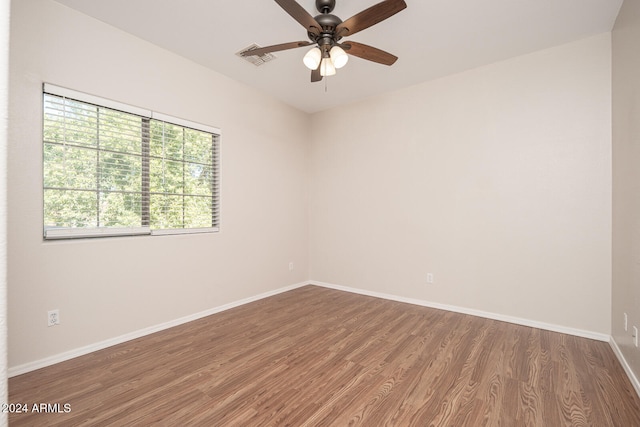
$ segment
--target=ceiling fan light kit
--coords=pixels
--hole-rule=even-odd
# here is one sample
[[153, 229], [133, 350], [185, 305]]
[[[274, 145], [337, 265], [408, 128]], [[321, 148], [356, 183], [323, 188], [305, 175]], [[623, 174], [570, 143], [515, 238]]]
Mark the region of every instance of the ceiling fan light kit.
[[336, 69], [342, 68], [348, 61], [348, 56], [340, 46], [334, 46], [329, 53], [330, 54], [323, 57], [321, 50], [319, 48], [315, 47], [308, 51], [303, 60], [304, 65], [311, 70], [316, 70], [320, 66], [320, 74], [322, 77], [336, 75]]
[[335, 7], [336, 0], [315, 0], [316, 7], [320, 14], [313, 18], [296, 0], [275, 0], [284, 10], [307, 30], [307, 35], [310, 41], [304, 41], [285, 43], [242, 52], [243, 56], [259, 56], [267, 53], [312, 45], [316, 45], [303, 57], [303, 64], [311, 70], [311, 82], [321, 81], [323, 77], [335, 75], [337, 69], [344, 67], [349, 59], [349, 54], [371, 61], [385, 65], [392, 65], [398, 58], [392, 54], [364, 44], [349, 41], [339, 42], [343, 37], [352, 35], [378, 23], [394, 15], [407, 7], [405, 0], [385, 0], [363, 11], [344, 21], [331, 13]]

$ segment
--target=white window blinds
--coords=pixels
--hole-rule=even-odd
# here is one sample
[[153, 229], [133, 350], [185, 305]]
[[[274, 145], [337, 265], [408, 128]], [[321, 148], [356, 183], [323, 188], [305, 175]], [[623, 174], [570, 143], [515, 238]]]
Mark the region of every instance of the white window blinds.
[[43, 110], [44, 234], [47, 239], [58, 238], [89, 237], [156, 233], [195, 232], [217, 231], [219, 227], [219, 143], [220, 133], [218, 129], [162, 115], [145, 110], [50, 85], [45, 85]]

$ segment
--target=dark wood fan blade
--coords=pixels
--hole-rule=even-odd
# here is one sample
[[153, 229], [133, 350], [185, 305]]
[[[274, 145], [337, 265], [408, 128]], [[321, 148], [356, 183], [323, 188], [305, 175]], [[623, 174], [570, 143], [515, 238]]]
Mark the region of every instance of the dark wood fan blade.
[[382, 21], [405, 9], [407, 6], [404, 0], [385, 0], [357, 14], [340, 24], [336, 28], [336, 33], [339, 37], [350, 36]]
[[294, 0], [275, 0], [280, 6], [283, 9], [292, 17], [310, 32], [314, 34], [319, 35], [321, 30], [321, 27], [315, 19], [299, 4]]
[[319, 67], [315, 70], [312, 70], [311, 73], [311, 82], [318, 82], [322, 80], [323, 78], [321, 75], [320, 70], [320, 66], [317, 66]]
[[313, 44], [312, 42], [302, 41], [294, 42], [286, 43], [264, 47], [259, 48], [247, 51], [240, 54], [243, 56], [260, 56], [267, 53], [285, 50], [307, 46]]
[[374, 47], [359, 43], [350, 41], [347, 41], [340, 46], [349, 54], [371, 61], [385, 65], [392, 65], [397, 61], [398, 57], [389, 53]]

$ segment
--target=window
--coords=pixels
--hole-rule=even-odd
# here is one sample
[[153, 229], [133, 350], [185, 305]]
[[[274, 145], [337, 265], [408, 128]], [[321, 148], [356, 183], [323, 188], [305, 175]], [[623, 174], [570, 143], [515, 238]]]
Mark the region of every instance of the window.
[[160, 234], [217, 231], [219, 226], [219, 130], [73, 91], [45, 84], [43, 107], [43, 143], [44, 237], [50, 239], [145, 234]]

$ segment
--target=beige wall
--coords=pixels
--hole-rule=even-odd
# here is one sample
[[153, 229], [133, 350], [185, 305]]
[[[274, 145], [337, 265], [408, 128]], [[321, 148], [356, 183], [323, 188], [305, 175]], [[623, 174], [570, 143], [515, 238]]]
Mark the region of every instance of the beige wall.
[[[503, 315], [609, 335], [611, 312], [611, 115], [610, 34], [605, 34], [487, 66], [317, 114], [313, 118], [310, 197], [310, 277], [317, 281]], [[426, 284], [427, 273], [434, 273], [435, 284]]]
[[[640, 377], [640, 350], [634, 346], [631, 335], [633, 326], [640, 328], [640, 124], [640, 58], [637, 53], [640, 42], [640, 2], [627, 0], [623, 5], [612, 33], [613, 45], [613, 250], [612, 335], [636, 377]], [[623, 323], [624, 312], [628, 314], [629, 330], [624, 332]]]
[[[309, 117], [263, 94], [49, 0], [19, 0], [12, 4], [11, 61], [11, 105], [9, 155], [9, 365], [13, 367], [156, 325], [306, 280], [308, 276], [307, 171]], [[43, 81], [222, 128], [221, 233], [208, 235], [122, 238], [61, 242], [42, 242], [41, 87]], [[60, 308], [61, 326], [46, 327], [46, 311]], [[294, 262], [295, 271], [289, 272], [289, 261]]]

